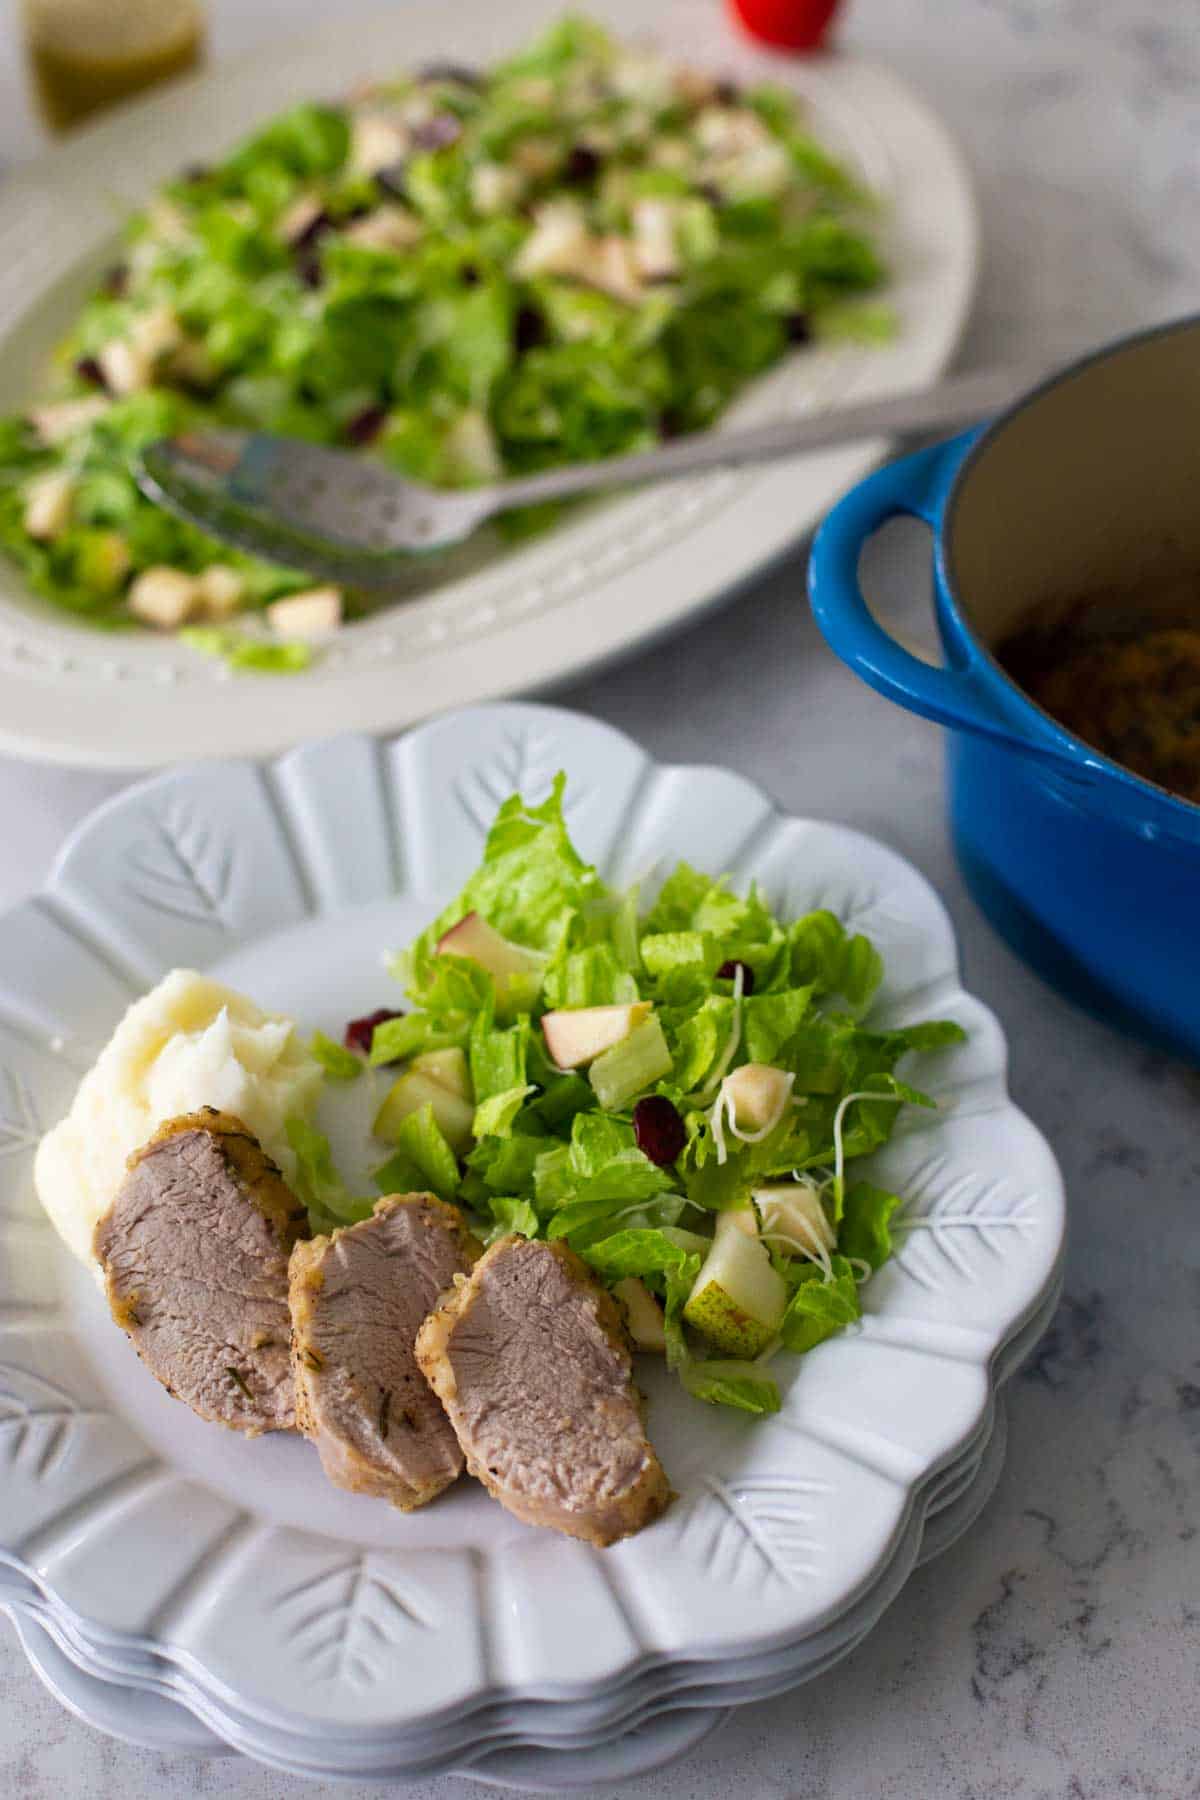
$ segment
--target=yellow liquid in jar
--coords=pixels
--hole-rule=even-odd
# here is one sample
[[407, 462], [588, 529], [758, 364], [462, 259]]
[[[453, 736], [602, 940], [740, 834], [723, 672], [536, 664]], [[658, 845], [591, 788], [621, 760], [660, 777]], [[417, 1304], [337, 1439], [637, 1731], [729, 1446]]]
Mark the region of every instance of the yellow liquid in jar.
[[203, 47], [203, 18], [196, 0], [25, 0], [25, 21], [29, 56], [42, 114], [52, 130], [63, 130], [100, 110], [196, 65]]

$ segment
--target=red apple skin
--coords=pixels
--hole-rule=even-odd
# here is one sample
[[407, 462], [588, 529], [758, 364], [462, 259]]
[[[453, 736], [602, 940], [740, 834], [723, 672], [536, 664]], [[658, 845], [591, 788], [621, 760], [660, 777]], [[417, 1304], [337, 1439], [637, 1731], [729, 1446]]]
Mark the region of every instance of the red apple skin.
[[541, 1021], [547, 1049], [556, 1066], [565, 1071], [584, 1066], [621, 1041], [650, 1013], [649, 1003], [638, 1002], [627, 1005], [615, 1005], [546, 1013]]
[[823, 42], [829, 25], [838, 8], [839, 0], [728, 0], [729, 11], [742, 29], [756, 41], [781, 49], [796, 51], [816, 50]]
[[477, 962], [497, 979], [530, 972], [540, 967], [542, 959], [534, 952], [507, 940], [476, 912], [470, 912], [449, 929], [438, 942], [435, 953], [460, 956]]

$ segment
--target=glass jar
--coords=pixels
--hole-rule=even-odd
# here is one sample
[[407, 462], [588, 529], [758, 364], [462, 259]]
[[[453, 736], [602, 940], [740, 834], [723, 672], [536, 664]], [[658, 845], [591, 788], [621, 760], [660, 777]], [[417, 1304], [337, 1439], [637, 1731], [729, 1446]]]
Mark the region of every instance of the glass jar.
[[200, 0], [22, 0], [27, 46], [40, 107], [47, 125], [54, 130], [64, 130], [89, 115], [196, 65], [203, 48], [204, 23]]

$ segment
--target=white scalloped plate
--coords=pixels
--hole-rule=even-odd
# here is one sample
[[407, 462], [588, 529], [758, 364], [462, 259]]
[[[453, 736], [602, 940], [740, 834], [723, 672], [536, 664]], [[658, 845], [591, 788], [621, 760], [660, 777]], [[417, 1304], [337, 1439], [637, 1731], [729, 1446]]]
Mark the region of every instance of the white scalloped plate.
[[[302, 749], [266, 769], [236, 763], [181, 770], [122, 793], [75, 834], [41, 895], [7, 915], [0, 938], [0, 1148], [9, 1178], [0, 1197], [0, 1449], [6, 1490], [0, 1552], [93, 1639], [178, 1670], [192, 1693], [266, 1731], [380, 1756], [395, 1743], [443, 1754], [481, 1706], [571, 1701], [629, 1703], [629, 1685], [671, 1666], [798, 1652], [910, 1566], [930, 1492], [979, 1447], [1003, 1349], [1046, 1302], [1064, 1234], [1061, 1179], [1046, 1144], [1006, 1097], [1004, 1043], [993, 1017], [959, 987], [951, 928], [932, 890], [893, 852], [838, 826], [781, 818], [757, 789], [721, 770], [657, 768], [623, 735], [586, 718], [538, 707], [498, 706], [452, 715], [389, 745], [352, 737]], [[59, 1249], [31, 1194], [31, 1150], [129, 1001], [173, 963], [200, 966], [328, 1031], [389, 995], [379, 956], [430, 917], [473, 867], [494, 805], [515, 786], [536, 799], [559, 766], [570, 772], [570, 822], [583, 850], [619, 881], [680, 857], [760, 883], [787, 914], [824, 904], [873, 935], [888, 960], [880, 1022], [936, 1013], [961, 1019], [970, 1035], [962, 1047], [912, 1062], [911, 1078], [947, 1102], [940, 1115], [908, 1119], [879, 1159], [880, 1175], [908, 1194], [898, 1256], [867, 1289], [863, 1324], [784, 1370], [783, 1412], [758, 1423], [688, 1402], [658, 1370], [647, 1371], [653, 1433], [681, 1499], [656, 1527], [606, 1553], [520, 1526], [469, 1483], [412, 1517], [328, 1487], [302, 1440], [243, 1441], [203, 1425], [159, 1390], [109, 1321], [92, 1280]], [[362, 1082], [342, 1092], [326, 1121], [348, 1163], [361, 1156], [368, 1095]]]
[[[0, 748], [72, 763], [145, 767], [186, 757], [274, 753], [303, 739], [349, 729], [386, 730], [462, 702], [546, 686], [670, 629], [730, 592], [796, 541], [882, 453], [878, 442], [747, 472], [719, 472], [592, 508], [546, 536], [346, 630], [315, 670], [284, 682], [239, 678], [167, 638], [91, 633], [28, 596], [11, 568], [0, 563]], [[99, 270], [112, 259], [116, 219], [183, 163], [208, 159], [274, 110], [305, 97], [346, 91], [365, 75], [445, 55], [479, 61], [514, 45], [560, 10], [557, 0], [460, 0], [453, 8], [411, 6], [213, 71], [122, 111], [7, 179], [0, 197], [0, 413], [25, 405], [52, 349]], [[937, 120], [889, 71], [849, 56], [783, 61], [734, 40], [717, 8], [674, 0], [655, 15], [655, 33], [669, 51], [740, 76], [792, 81], [806, 97], [817, 129], [880, 194], [899, 333], [887, 347], [806, 349], [754, 387], [728, 416], [731, 425], [927, 385], [945, 368], [960, 338], [977, 278], [977, 221], [969, 185], [956, 151]], [[630, 37], [646, 33], [643, 0], [599, 0], [589, 8]]]
[[[168, 1687], [115, 1679], [90, 1645], [81, 1647], [44, 1601], [27, 1595], [12, 1575], [0, 1569], [0, 1608], [11, 1616], [29, 1662], [48, 1690], [81, 1721], [121, 1740], [165, 1752], [182, 1751], [214, 1757], [229, 1754], [236, 1746], [209, 1730]], [[644, 1774], [691, 1753], [729, 1714], [685, 1693], [657, 1704], [634, 1730], [615, 1737], [610, 1729], [593, 1743], [550, 1752], [531, 1745], [479, 1746], [470, 1764], [447, 1771], [518, 1790], [555, 1793]], [[922, 1565], [951, 1546], [973, 1522], [993, 1492], [1003, 1466], [1005, 1443], [1004, 1411], [998, 1405], [995, 1430], [949, 1496], [927, 1518], [918, 1560]], [[261, 1743], [250, 1753], [268, 1762], [271, 1758]], [[319, 1773], [308, 1766], [293, 1765], [288, 1772]], [[751, 1697], [739, 1690], [738, 1704]]]

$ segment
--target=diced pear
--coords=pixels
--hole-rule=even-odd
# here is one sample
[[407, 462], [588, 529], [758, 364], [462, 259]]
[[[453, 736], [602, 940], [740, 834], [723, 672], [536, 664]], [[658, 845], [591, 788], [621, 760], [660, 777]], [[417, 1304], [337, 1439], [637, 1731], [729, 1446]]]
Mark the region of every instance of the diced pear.
[[23, 523], [27, 534], [38, 541], [51, 542], [60, 536], [70, 523], [74, 483], [72, 475], [57, 468], [34, 477], [25, 487]]
[[550, 1056], [559, 1068], [565, 1070], [583, 1067], [628, 1037], [634, 1028], [650, 1015], [651, 1007], [647, 1001], [629, 1004], [609, 1005], [546, 1013], [542, 1020], [543, 1033]]
[[401, 161], [409, 150], [411, 141], [409, 131], [398, 120], [384, 113], [362, 112], [354, 117], [348, 165], [354, 173], [369, 177]]
[[40, 442], [47, 447], [59, 446], [94, 423], [111, 408], [111, 400], [105, 395], [89, 395], [77, 399], [67, 400], [32, 409], [27, 416]]
[[665, 1352], [666, 1342], [661, 1304], [640, 1278], [630, 1276], [615, 1283], [612, 1291], [623, 1307], [627, 1327], [631, 1339], [637, 1349], [657, 1353]]
[[809, 1182], [791, 1181], [759, 1188], [752, 1195], [761, 1223], [761, 1234], [764, 1239], [779, 1240], [771, 1246], [784, 1255], [797, 1254], [796, 1243], [811, 1251], [823, 1249], [832, 1251], [836, 1244], [836, 1233], [827, 1216], [818, 1190]]
[[398, 1142], [399, 1128], [405, 1119], [427, 1105], [432, 1106], [434, 1118], [451, 1148], [457, 1153], [465, 1151], [472, 1143], [473, 1106], [429, 1073], [411, 1067], [399, 1077], [389, 1091], [377, 1115], [372, 1129], [375, 1136], [385, 1142]]
[[106, 387], [111, 394], [123, 398], [144, 390], [151, 385], [153, 372], [153, 359], [127, 339], [115, 339], [99, 348], [96, 357]]
[[413, 247], [423, 237], [423, 227], [415, 215], [400, 205], [385, 205], [352, 222], [342, 234], [345, 241], [365, 248], [398, 253]]
[[197, 578], [197, 590], [200, 609], [205, 618], [220, 621], [227, 619], [238, 611], [245, 596], [245, 579], [238, 570], [228, 565], [217, 563], [206, 567]]
[[275, 601], [266, 608], [266, 614], [272, 629], [281, 635], [307, 640], [322, 638], [338, 630], [342, 619], [342, 594], [340, 588], [329, 586], [310, 589]]
[[174, 630], [185, 623], [195, 612], [197, 603], [197, 583], [193, 576], [168, 565], [155, 565], [141, 572], [132, 583], [128, 595], [128, 606], [133, 615], [146, 623], [162, 629]]
[[766, 1247], [745, 1233], [735, 1214], [727, 1213], [718, 1216], [714, 1240], [684, 1309], [684, 1318], [727, 1356], [753, 1358], [761, 1352], [779, 1330], [786, 1310], [788, 1298], [787, 1286], [772, 1265]]
[[426, 1074], [470, 1105], [474, 1105], [473, 1088], [465, 1052], [460, 1047], [449, 1047], [439, 1050], [426, 1052], [413, 1058], [410, 1067], [412, 1071]]
[[525, 179], [520, 170], [511, 164], [483, 162], [476, 165], [471, 174], [471, 203], [475, 211], [485, 216], [491, 216], [508, 210], [519, 203], [525, 188]]
[[764, 1129], [778, 1117], [793, 1084], [785, 1072], [769, 1065], [751, 1063], [734, 1070], [725, 1080], [725, 1089], [732, 1103], [735, 1123], [742, 1131], [756, 1131]]
[[491, 975], [496, 985], [498, 1010], [505, 1012], [515, 984], [519, 984], [515, 997], [527, 1006], [532, 1002], [546, 960], [539, 953], [507, 940], [476, 912], [470, 912], [449, 929], [438, 942], [435, 954], [453, 955], [476, 962]]

